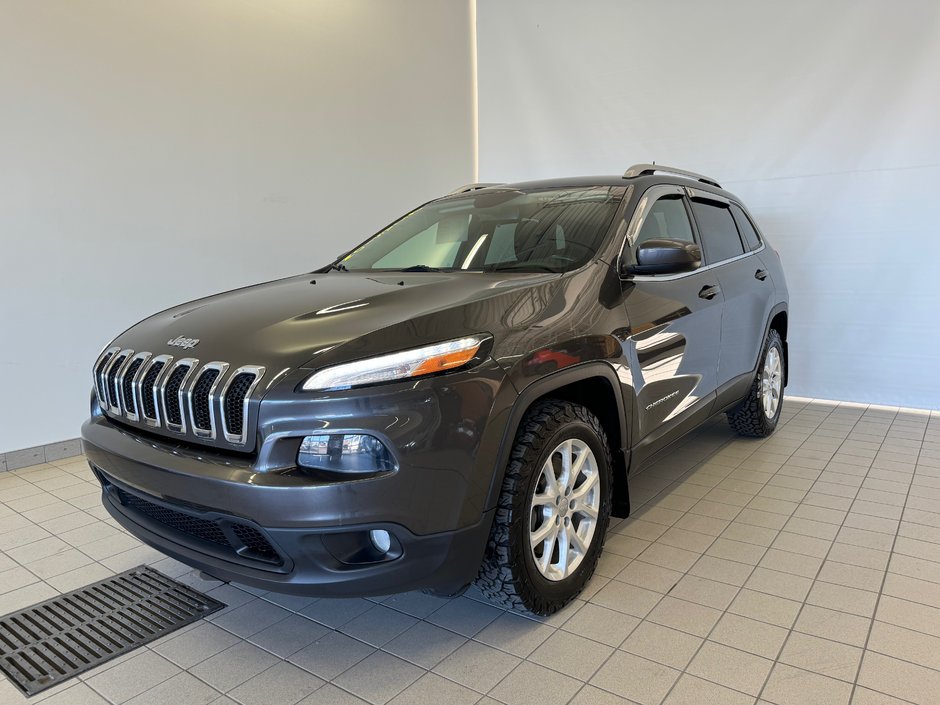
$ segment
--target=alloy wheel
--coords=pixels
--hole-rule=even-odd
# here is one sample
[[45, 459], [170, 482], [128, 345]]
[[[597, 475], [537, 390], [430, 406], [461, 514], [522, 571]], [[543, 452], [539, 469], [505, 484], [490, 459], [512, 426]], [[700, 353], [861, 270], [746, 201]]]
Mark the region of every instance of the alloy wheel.
[[597, 461], [593, 452], [586, 442], [573, 438], [562, 442], [551, 452], [541, 468], [531, 503], [529, 529], [530, 549], [538, 571], [548, 580], [559, 581], [569, 577], [578, 567], [587, 553], [596, 533], [601, 497], [601, 486]]
[[782, 358], [778, 347], [772, 345], [767, 351], [761, 376], [761, 394], [763, 410], [766, 416], [771, 419], [775, 417], [780, 401], [782, 390]]

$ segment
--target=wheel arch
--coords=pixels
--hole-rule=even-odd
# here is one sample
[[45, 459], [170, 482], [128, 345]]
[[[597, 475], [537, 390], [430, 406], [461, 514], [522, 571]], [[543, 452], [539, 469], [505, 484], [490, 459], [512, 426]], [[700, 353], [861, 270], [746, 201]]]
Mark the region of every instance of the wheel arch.
[[607, 435], [613, 461], [612, 516], [623, 517], [629, 515], [629, 493], [627, 481], [627, 471], [629, 467], [629, 435], [628, 416], [619, 380], [611, 365], [601, 362], [592, 362], [569, 367], [536, 380], [519, 394], [512, 407], [500, 445], [493, 480], [488, 494], [486, 507], [491, 508], [496, 505], [511, 451], [520, 425], [527, 411], [540, 401], [547, 398], [555, 398], [583, 405], [596, 415]]
[[776, 330], [780, 336], [783, 345], [784, 361], [784, 387], [787, 385], [789, 372], [788, 345], [787, 341], [788, 323], [788, 312], [787, 308], [784, 304], [780, 304], [772, 310], [767, 330], [765, 332], [765, 339], [771, 329]]

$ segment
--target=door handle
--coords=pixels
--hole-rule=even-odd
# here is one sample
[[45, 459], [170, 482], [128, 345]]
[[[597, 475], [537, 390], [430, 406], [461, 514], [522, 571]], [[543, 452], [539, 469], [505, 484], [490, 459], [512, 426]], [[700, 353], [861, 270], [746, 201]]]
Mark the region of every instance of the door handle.
[[709, 300], [712, 299], [720, 293], [720, 287], [717, 285], [706, 285], [699, 291], [698, 295], [700, 298]]
[[762, 281], [766, 280], [767, 276], [767, 271], [762, 269], [758, 269], [755, 273], [755, 278]]

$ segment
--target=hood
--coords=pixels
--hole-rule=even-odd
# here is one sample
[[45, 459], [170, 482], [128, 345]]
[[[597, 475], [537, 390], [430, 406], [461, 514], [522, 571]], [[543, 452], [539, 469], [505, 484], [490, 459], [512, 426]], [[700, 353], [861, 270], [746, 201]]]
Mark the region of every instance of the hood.
[[[256, 364], [276, 369], [304, 367], [318, 354], [360, 337], [415, 318], [502, 295], [512, 300], [525, 289], [557, 279], [559, 275], [457, 272], [453, 273], [390, 273], [332, 272], [298, 276], [227, 292], [177, 306], [145, 319], [118, 337], [113, 344], [139, 351], [198, 358], [203, 363], [217, 360], [236, 365]], [[191, 349], [167, 344], [179, 338], [199, 341]]]

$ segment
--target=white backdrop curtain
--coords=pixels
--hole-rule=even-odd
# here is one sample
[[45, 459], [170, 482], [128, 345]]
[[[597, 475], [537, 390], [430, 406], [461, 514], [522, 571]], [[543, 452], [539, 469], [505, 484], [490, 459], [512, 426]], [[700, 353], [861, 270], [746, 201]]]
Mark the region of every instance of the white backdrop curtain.
[[741, 0], [630, 2], [619, 0], [478, 0], [480, 180], [514, 180], [576, 174], [620, 173], [633, 162], [653, 161], [712, 174], [745, 201], [783, 259], [791, 293], [791, 393], [833, 399], [940, 409], [940, 7], [936, 0], [847, 0], [776, 3]]

